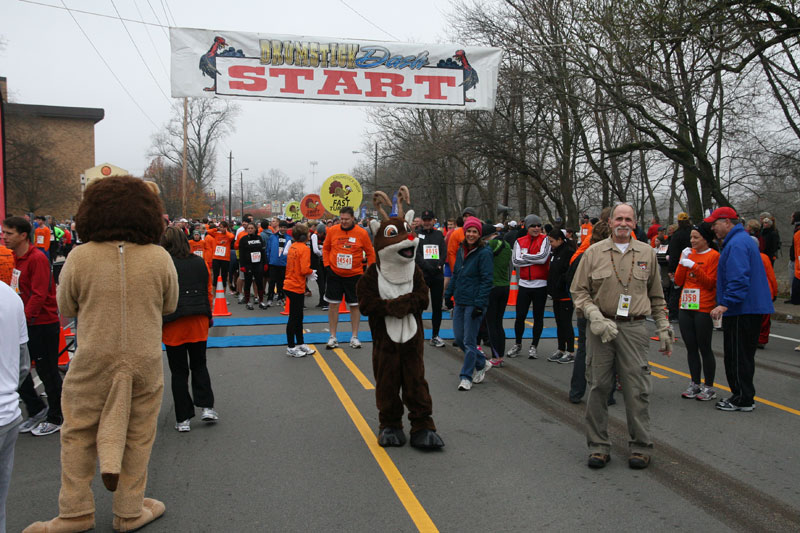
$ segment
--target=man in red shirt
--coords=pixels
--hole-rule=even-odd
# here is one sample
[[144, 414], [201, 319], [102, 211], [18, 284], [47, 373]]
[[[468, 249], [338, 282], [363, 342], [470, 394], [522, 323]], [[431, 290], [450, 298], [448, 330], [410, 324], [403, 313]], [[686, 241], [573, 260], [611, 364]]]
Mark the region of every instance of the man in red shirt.
[[24, 305], [29, 340], [28, 344], [31, 360], [35, 361], [37, 373], [44, 385], [49, 406], [44, 404], [34, 388], [32, 376], [28, 375], [20, 386], [19, 394], [26, 406], [29, 418], [20, 427], [20, 433], [30, 432], [37, 436], [48, 435], [59, 431], [63, 422], [61, 403], [62, 380], [58, 368], [58, 354], [60, 328], [55, 287], [48, 259], [42, 251], [31, 245], [30, 236], [32, 229], [30, 223], [21, 217], [9, 217], [2, 222], [3, 236], [7, 245], [14, 253], [16, 265], [12, 275], [11, 286], [21, 297]]

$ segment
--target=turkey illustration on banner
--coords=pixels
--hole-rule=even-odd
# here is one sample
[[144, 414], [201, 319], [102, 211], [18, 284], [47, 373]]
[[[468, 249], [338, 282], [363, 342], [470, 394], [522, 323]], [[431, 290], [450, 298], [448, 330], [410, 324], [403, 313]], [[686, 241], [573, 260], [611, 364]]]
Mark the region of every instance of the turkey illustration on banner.
[[320, 194], [323, 206], [328, 211], [333, 214], [339, 214], [340, 210], [345, 207], [352, 207], [355, 211], [360, 207], [363, 194], [361, 185], [356, 179], [347, 174], [334, 174], [327, 179], [323, 184], [321, 188]]
[[286, 217], [295, 220], [299, 220], [301, 217], [301, 205], [299, 201], [290, 202], [286, 205], [285, 212]]
[[308, 220], [314, 220], [321, 219], [325, 213], [325, 208], [322, 204], [322, 201], [319, 195], [315, 194], [308, 194], [301, 200], [300, 205], [301, 212]]

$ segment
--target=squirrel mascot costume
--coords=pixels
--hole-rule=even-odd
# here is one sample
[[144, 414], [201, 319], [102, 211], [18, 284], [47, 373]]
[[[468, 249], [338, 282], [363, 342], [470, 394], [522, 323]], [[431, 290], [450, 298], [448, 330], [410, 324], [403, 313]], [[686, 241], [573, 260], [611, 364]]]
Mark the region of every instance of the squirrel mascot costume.
[[71, 252], [61, 272], [57, 295], [58, 307], [63, 316], [78, 317], [79, 344], [63, 383], [62, 402], [64, 421], [61, 431], [61, 483], [58, 518], [30, 525], [23, 533], [67, 533], [87, 531], [95, 527], [95, 504], [90, 485], [95, 475], [98, 459], [103, 485], [113, 492], [113, 530], [125, 532], [139, 529], [162, 515], [166, 507], [159, 501], [144, 497], [149, 459], [155, 436], [163, 389], [163, 370], [161, 340], [162, 316], [175, 310], [178, 299], [178, 280], [171, 256], [158, 244], [164, 229], [163, 208], [155, 186], [137, 178], [122, 176], [96, 180], [88, 185], [76, 216], [76, 228], [84, 243]]
[[410, 446], [425, 449], [439, 449], [445, 445], [437, 433], [432, 417], [432, 402], [424, 373], [424, 336], [422, 313], [429, 303], [428, 290], [421, 271], [415, 264], [416, 249], [420, 241], [409, 227], [415, 213], [410, 209], [403, 219], [403, 202], [410, 204], [408, 188], [402, 185], [398, 194], [398, 216], [388, 217], [382, 206], [392, 206], [387, 194], [379, 191], [374, 194], [373, 200], [383, 219], [380, 223], [374, 219], [371, 223], [377, 262], [369, 267], [356, 286], [360, 312], [368, 318], [373, 340], [372, 362], [376, 385], [376, 401], [379, 414], [379, 445], [383, 447], [405, 445], [406, 439], [402, 428], [403, 404], [407, 406], [411, 425]]

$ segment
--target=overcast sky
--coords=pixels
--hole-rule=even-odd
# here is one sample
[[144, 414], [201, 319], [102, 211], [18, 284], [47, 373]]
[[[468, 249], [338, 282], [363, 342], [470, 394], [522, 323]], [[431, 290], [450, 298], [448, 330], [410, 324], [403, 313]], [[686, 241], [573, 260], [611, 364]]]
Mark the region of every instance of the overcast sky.
[[[99, 57], [68, 11], [17, 0], [4, 0], [0, 25], [0, 76], [7, 77], [10, 100], [17, 103], [104, 108], [106, 117], [95, 127], [95, 163], [110, 162], [141, 176], [147, 165], [152, 134], [167, 123], [170, 112], [169, 62], [170, 52], [167, 28], [126, 22], [132, 40], [119, 20], [72, 11], [75, 18], [104, 58]], [[115, 5], [122, 18], [191, 28], [426, 43], [449, 42], [445, 19], [451, 9], [450, 0], [405, 0], [400, 3], [369, 0], [310, 0], [290, 3], [265, 0], [235, 0], [227, 2], [197, 0], [65, 0], [42, 0], [41, 3], [116, 17]], [[244, 178], [252, 180], [270, 168], [279, 168], [293, 178], [311, 179], [311, 161], [318, 161], [316, 184], [307, 187], [307, 192], [317, 192], [324, 178], [336, 173], [348, 173], [368, 156], [351, 153], [364, 148], [369, 130], [364, 107], [238, 100], [241, 109], [234, 132], [218, 144], [217, 189], [227, 188], [227, 151], [233, 150], [235, 168], [249, 168]], [[152, 78], [137, 51], [137, 47], [159, 84]], [[131, 98], [114, 78], [114, 74], [123, 82]], [[113, 75], [103, 63], [103, 59], [110, 65]]]

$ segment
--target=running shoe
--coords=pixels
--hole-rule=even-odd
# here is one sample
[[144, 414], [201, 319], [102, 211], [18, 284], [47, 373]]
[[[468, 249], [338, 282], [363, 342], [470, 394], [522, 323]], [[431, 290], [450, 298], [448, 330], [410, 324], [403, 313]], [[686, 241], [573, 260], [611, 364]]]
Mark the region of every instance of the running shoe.
[[349, 344], [351, 348], [358, 349], [362, 347], [362, 343], [360, 341], [357, 336], [353, 336], [350, 340]]
[[512, 346], [512, 347], [506, 354], [508, 357], [513, 358], [517, 357], [520, 355], [522, 348], [521, 349], [521, 344], [516, 344]]
[[717, 409], [725, 411], [736, 411], [749, 412], [753, 411], [755, 407], [754, 405], [748, 406], [739, 406], [731, 402], [730, 399], [721, 399], [715, 406]]
[[330, 337], [326, 345], [326, 349], [331, 349], [338, 348], [339, 344], [337, 338], [334, 336], [330, 336]]
[[190, 427], [190, 420], [188, 419], [181, 422], [177, 422], [175, 426], [175, 429], [179, 432], [189, 432], [191, 428]]
[[269, 306], [263, 301], [262, 300], [259, 304], [259, 308], [262, 309], [267, 309]]
[[41, 422], [41, 423], [31, 430], [31, 434], [37, 436], [45, 436], [60, 431], [62, 425], [58, 424], [54, 424], [46, 421]]
[[322, 311], [327, 311], [329, 310], [329, 306], [327, 305], [326, 305], [322, 307]]
[[312, 348], [305, 344], [303, 344], [296, 347], [296, 348], [301, 351], [306, 355], [311, 355], [317, 352], [313, 349]]
[[249, 310], [254, 310], [254, 306], [252, 302], [246, 302], [246, 309]]
[[468, 391], [470, 390], [472, 386], [472, 382], [471, 381], [466, 379], [462, 379], [459, 384], [458, 389], [460, 391]]
[[266, 302], [266, 308], [268, 308], [272, 306], [272, 300], [270, 299], [269, 298]]
[[706, 385], [701, 385], [701, 390], [694, 399], [701, 401], [706, 401], [713, 400], [716, 396], [716, 392], [713, 388]]
[[701, 391], [700, 385], [691, 381], [688, 387], [681, 395], [683, 398], [692, 399], [696, 398]]
[[239, 296], [237, 303], [241, 305], [241, 304], [245, 303], [245, 299], [244, 296]]
[[47, 406], [38, 413], [30, 417], [26, 420], [20, 425], [19, 433], [26, 433], [30, 432], [42, 422], [47, 416], [49, 408]]
[[564, 354], [559, 350], [557, 350], [547, 358], [548, 363], [549, 362], [557, 362], [562, 358]]
[[215, 409], [203, 407], [202, 410], [201, 420], [207, 422], [216, 422], [219, 418], [219, 416]]
[[306, 353], [300, 349], [299, 350], [299, 346], [295, 346], [297, 347], [287, 347], [287, 356], [298, 358], [305, 357]]
[[487, 359], [483, 368], [479, 370], [476, 370], [473, 379], [473, 383], [481, 383], [484, 379], [486, 374], [492, 367], [488, 359]]
[[446, 343], [442, 340], [440, 336], [437, 335], [431, 338], [430, 344], [435, 347], [444, 347]]
[[498, 359], [493, 359], [488, 362], [494, 367], [502, 367], [504, 366], [504, 362], [502, 358], [496, 358]]
[[538, 359], [537, 347], [535, 345], [531, 345], [529, 352], [528, 358], [531, 359]]
[[557, 362], [561, 364], [565, 364], [574, 363], [575, 359], [575, 355], [572, 353], [566, 352]]

